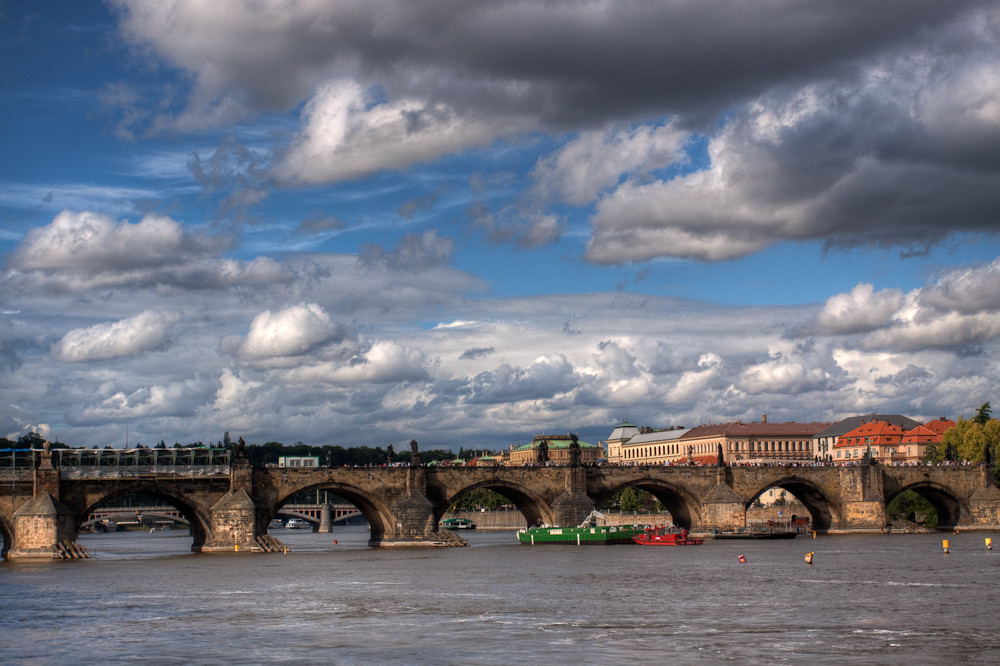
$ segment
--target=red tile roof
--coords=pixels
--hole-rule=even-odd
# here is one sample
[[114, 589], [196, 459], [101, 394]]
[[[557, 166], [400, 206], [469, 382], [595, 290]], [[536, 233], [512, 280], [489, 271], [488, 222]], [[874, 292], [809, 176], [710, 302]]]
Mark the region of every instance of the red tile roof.
[[955, 421], [944, 419], [935, 419], [924, 424], [924, 426], [938, 434], [939, 436], [943, 434], [945, 430], [956, 426]]
[[941, 441], [941, 434], [923, 425], [919, 425], [903, 434], [902, 443], [933, 443]]
[[902, 427], [883, 421], [870, 421], [842, 435], [835, 444], [835, 448], [840, 448], [850, 446], [881, 445], [895, 445], [901, 443], [903, 435]]

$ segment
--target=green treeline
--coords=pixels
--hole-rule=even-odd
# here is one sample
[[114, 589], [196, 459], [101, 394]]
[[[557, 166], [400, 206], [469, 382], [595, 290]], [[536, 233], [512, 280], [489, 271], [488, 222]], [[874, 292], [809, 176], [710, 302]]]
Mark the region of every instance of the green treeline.
[[[328, 445], [318, 446], [308, 445], [301, 442], [288, 446], [278, 442], [268, 442], [262, 445], [247, 445], [247, 452], [252, 466], [259, 467], [268, 464], [277, 464], [279, 456], [318, 456], [321, 465], [337, 467], [350, 466], [380, 466], [388, 463], [388, 448], [363, 446], [346, 448], [341, 446]], [[424, 464], [434, 461], [446, 461], [456, 458], [453, 452], [440, 449], [419, 451], [421, 460]], [[404, 450], [395, 450], [394, 455], [394, 462], [410, 462], [411, 451], [408, 447]]]

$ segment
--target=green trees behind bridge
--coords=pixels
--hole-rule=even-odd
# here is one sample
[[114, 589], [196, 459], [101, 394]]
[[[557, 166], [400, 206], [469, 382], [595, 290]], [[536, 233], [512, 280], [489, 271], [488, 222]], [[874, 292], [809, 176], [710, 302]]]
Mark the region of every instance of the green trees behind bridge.
[[[259, 467], [270, 463], [277, 464], [280, 456], [318, 456], [321, 465], [338, 467], [347, 466], [378, 466], [386, 464], [388, 459], [388, 450], [381, 447], [362, 446], [346, 448], [342, 446], [325, 445], [321, 446], [308, 445], [301, 442], [291, 445], [285, 445], [279, 442], [268, 442], [261, 445], [247, 444], [247, 452], [252, 466]], [[440, 450], [419, 451], [423, 463], [434, 461], [454, 459], [455, 454], [450, 451]], [[408, 462], [410, 458], [410, 451], [408, 447], [403, 451], [395, 451], [395, 462]]]
[[959, 417], [956, 426], [945, 431], [939, 444], [928, 447], [926, 458], [931, 462], [943, 462], [947, 460], [966, 461], [977, 463], [990, 462], [993, 466], [996, 473], [1000, 449], [1000, 420], [991, 417], [991, 404], [987, 402], [978, 408], [975, 416], [970, 419]]

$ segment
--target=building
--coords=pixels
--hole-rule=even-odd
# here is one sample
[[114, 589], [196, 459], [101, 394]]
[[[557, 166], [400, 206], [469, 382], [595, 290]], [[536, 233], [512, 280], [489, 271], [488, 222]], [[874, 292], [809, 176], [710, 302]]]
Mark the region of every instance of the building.
[[917, 426], [904, 434], [900, 448], [894, 456], [893, 460], [897, 462], [910, 463], [922, 462], [926, 455], [928, 446], [938, 444], [942, 441], [942, 436], [947, 429], [957, 426], [955, 422], [942, 417]]
[[864, 423], [840, 436], [833, 449], [833, 463], [856, 462], [869, 456], [873, 459], [883, 463], [890, 462], [901, 446], [904, 434], [904, 430], [902, 426], [882, 420], [872, 420]]
[[623, 423], [616, 427], [606, 441], [607, 449], [607, 461], [611, 464], [663, 464], [675, 459], [680, 450], [677, 440], [690, 430], [685, 428], [655, 429], [644, 427], [640, 428], [628, 423]]
[[820, 460], [834, 460], [834, 447], [842, 436], [865, 423], [876, 419], [900, 426], [903, 431], [909, 430], [920, 424], [916, 421], [903, 415], [879, 415], [869, 414], [869, 415], [849, 417], [831, 425], [817, 434], [814, 438], [813, 448]]
[[278, 468], [314, 468], [319, 467], [319, 456], [282, 456], [278, 458]]
[[607, 449], [607, 462], [614, 464], [620, 464], [623, 459], [623, 446], [633, 437], [640, 434], [640, 429], [634, 425], [627, 422], [623, 422], [614, 428], [611, 434], [604, 443]]
[[713, 463], [717, 458], [720, 445], [725, 463], [734, 464], [764, 464], [806, 462], [814, 462], [813, 437], [831, 424], [823, 422], [796, 422], [774, 423], [768, 422], [765, 414], [761, 422], [736, 422], [718, 425], [706, 425], [691, 429], [679, 441], [685, 455], [697, 460], [709, 457]]
[[723, 424], [663, 430], [640, 428], [624, 423], [616, 427], [607, 441], [609, 462], [621, 464], [716, 464], [721, 447], [724, 463], [780, 463], [813, 461], [815, 455], [812, 445], [814, 434], [828, 427], [830, 423], [769, 423], [765, 415], [759, 423], [732, 422]]
[[[512, 444], [509, 453], [510, 465], [517, 466], [532, 465], [537, 463], [540, 448], [544, 447], [547, 451], [548, 460], [553, 464], [558, 465], [568, 464], [570, 460], [570, 445], [574, 436], [568, 435], [536, 435], [530, 444], [516, 446]], [[603, 458], [603, 447], [578, 440], [582, 464], [589, 464], [594, 463]]]

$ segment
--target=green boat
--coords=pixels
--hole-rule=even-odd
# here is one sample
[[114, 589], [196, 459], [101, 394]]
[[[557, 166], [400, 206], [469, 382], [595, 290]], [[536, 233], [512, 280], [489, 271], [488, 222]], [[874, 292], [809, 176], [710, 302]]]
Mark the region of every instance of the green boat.
[[468, 529], [475, 529], [475, 524], [473, 521], [463, 518], [459, 518], [450, 518], [440, 521], [441, 527], [451, 530]]
[[518, 530], [516, 535], [520, 543], [533, 545], [540, 544], [608, 545], [617, 544], [632, 544], [634, 536], [643, 532], [645, 525], [597, 525], [597, 518], [604, 518], [603, 514], [595, 511], [578, 527], [556, 527], [545, 525]]

